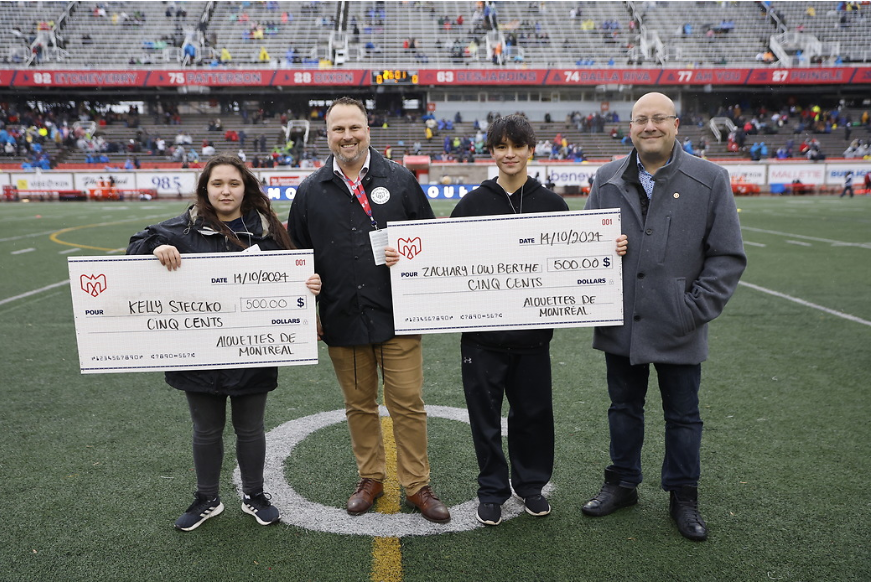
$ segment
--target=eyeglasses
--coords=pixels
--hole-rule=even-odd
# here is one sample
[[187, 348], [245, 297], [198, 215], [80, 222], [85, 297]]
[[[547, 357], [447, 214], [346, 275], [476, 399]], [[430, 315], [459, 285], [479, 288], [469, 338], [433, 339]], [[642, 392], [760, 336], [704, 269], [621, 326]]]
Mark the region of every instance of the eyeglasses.
[[644, 126], [651, 120], [656, 125], [660, 125], [664, 123], [670, 119], [677, 119], [676, 115], [656, 115], [652, 117], [641, 116], [635, 119], [631, 119], [630, 122], [636, 124]]

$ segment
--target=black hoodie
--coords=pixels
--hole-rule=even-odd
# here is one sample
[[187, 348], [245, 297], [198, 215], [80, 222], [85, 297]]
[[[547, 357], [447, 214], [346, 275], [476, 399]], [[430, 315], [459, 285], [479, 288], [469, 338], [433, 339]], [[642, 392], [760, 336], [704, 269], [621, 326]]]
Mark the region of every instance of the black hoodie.
[[[451, 217], [461, 217], [567, 211], [568, 206], [562, 197], [545, 188], [534, 178], [529, 177], [521, 189], [510, 195], [498, 184], [495, 178], [482, 182], [479, 187], [465, 195], [458, 203], [452, 213]], [[527, 351], [540, 349], [547, 346], [553, 335], [553, 329], [510, 330], [481, 332], [466, 332], [462, 334], [461, 342], [478, 344], [489, 349], [504, 351]]]

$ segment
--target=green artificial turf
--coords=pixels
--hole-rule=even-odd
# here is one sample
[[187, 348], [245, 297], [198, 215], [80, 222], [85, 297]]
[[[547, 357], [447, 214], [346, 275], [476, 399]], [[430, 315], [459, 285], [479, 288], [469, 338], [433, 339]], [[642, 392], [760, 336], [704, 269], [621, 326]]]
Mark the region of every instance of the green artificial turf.
[[[401, 539], [403, 580], [682, 581], [863, 581], [871, 579], [871, 496], [868, 492], [871, 392], [871, 199], [768, 197], [737, 199], [750, 263], [742, 280], [764, 290], [742, 285], [710, 331], [711, 355], [704, 365], [701, 398], [704, 427], [700, 505], [711, 535], [705, 544], [683, 540], [668, 517], [668, 497], [659, 487], [663, 423], [655, 381], [649, 395], [640, 504], [599, 520], [583, 517], [579, 506], [599, 488], [608, 458], [607, 398], [602, 355], [590, 348], [591, 329], [557, 329], [552, 347], [557, 444], [551, 516], [537, 519], [524, 514], [493, 528]], [[179, 580], [259, 580], [368, 581], [372, 563], [372, 538], [316, 532], [293, 526], [260, 527], [240, 512], [231, 476], [235, 465], [232, 430], [228, 428], [222, 488], [226, 512], [190, 534], [174, 531], [172, 523], [189, 503], [195, 486], [190, 449], [190, 423], [183, 395], [164, 384], [161, 373], [80, 375], [69, 290], [65, 285], [67, 256], [106, 252], [52, 242], [49, 234], [71, 228], [56, 239], [77, 245], [119, 250], [135, 230], [181, 212], [183, 200], [142, 203], [0, 203], [0, 324], [4, 333], [0, 392], [0, 581]], [[344, 423], [318, 430], [300, 444], [284, 464], [284, 478], [307, 499], [341, 509], [357, 478]], [[266, 410], [267, 431], [291, 420], [342, 408], [342, 399], [323, 345], [319, 365], [284, 367]], [[433, 487], [450, 506], [474, 498], [476, 467], [467, 424], [431, 417], [429, 425]], [[459, 336], [449, 334], [424, 337], [426, 404], [464, 407], [459, 368]], [[768, 290], [859, 319], [852, 320], [763, 291]], [[436, 202], [436, 215], [449, 215], [452, 202]], [[571, 199], [571, 208], [582, 209], [583, 199]]]

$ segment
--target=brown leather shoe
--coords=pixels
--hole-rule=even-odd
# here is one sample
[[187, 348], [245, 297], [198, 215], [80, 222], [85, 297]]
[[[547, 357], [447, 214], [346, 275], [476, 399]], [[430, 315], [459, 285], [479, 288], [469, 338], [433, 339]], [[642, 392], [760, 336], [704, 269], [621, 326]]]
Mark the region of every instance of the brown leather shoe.
[[406, 497], [407, 504], [418, 508], [424, 518], [432, 522], [439, 523], [448, 523], [451, 518], [448, 508], [439, 499], [433, 492], [430, 486], [425, 486], [415, 494]]
[[347, 503], [347, 512], [351, 515], [360, 515], [369, 511], [377, 498], [383, 495], [383, 484], [370, 478], [362, 478], [359, 482], [355, 491], [350, 497]]

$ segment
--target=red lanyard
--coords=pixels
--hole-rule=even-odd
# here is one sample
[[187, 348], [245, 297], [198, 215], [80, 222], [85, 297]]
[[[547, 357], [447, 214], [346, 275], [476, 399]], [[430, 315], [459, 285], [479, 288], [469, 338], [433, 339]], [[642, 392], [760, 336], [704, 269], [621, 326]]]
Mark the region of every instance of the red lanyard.
[[369, 218], [373, 226], [377, 229], [377, 223], [374, 218], [367, 195], [362, 185], [362, 176], [358, 176], [357, 180], [351, 181], [342, 171], [342, 176], [356, 197], [362, 208]]

